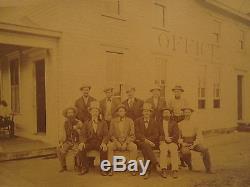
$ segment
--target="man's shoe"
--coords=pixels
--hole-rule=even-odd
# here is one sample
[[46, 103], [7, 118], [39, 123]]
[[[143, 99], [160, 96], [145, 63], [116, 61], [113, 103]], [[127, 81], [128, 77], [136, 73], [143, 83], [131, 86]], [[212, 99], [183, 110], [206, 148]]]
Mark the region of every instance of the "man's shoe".
[[88, 169], [85, 168], [81, 170], [79, 174], [80, 175], [86, 175], [84, 174], [88, 173]]
[[134, 171], [132, 171], [131, 174], [132, 176], [136, 176], [136, 172]]
[[162, 169], [161, 174], [161, 175], [163, 178], [167, 178], [167, 173], [166, 169]]
[[146, 172], [143, 178], [146, 180], [147, 179], [150, 177], [150, 172]]
[[193, 169], [192, 164], [190, 164], [189, 166], [188, 164], [188, 168], [191, 172]]
[[105, 171], [100, 171], [101, 175], [103, 176], [107, 176], [109, 174]]
[[172, 177], [175, 179], [179, 178], [178, 177], [178, 171], [174, 170], [172, 173]]
[[157, 172], [161, 172], [161, 169], [159, 164], [158, 163], [155, 165], [156, 169]]
[[61, 170], [58, 171], [61, 173], [67, 171], [67, 167], [63, 167]]
[[108, 176], [113, 176], [113, 173], [112, 169], [108, 172]]
[[215, 172], [210, 169], [209, 169], [205, 171], [207, 172], [205, 173], [210, 174], [215, 174]]

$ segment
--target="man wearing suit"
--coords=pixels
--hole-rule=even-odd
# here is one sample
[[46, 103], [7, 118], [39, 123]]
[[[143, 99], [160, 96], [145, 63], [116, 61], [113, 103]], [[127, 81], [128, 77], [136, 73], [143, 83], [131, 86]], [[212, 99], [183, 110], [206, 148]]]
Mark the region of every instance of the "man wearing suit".
[[[100, 161], [105, 160], [107, 160], [107, 144], [109, 139], [108, 136], [108, 129], [107, 125], [105, 121], [100, 119], [99, 117], [100, 111], [99, 102], [95, 101], [92, 101], [90, 105], [89, 110], [91, 115], [91, 119], [87, 122], [85, 122], [84, 127], [81, 132], [81, 137], [79, 147], [79, 154], [82, 160], [81, 164], [82, 168], [80, 174], [81, 175], [87, 174], [89, 165], [88, 164], [88, 160], [86, 154], [87, 152], [92, 150], [96, 150], [100, 152]], [[101, 174], [105, 176], [107, 173], [101, 170]]]
[[160, 95], [161, 88], [158, 86], [153, 87], [150, 91], [152, 93], [152, 97], [148, 98], [145, 102], [150, 103], [152, 105], [153, 109], [152, 116], [156, 121], [160, 121], [162, 116], [161, 115], [161, 110], [165, 105], [166, 107], [166, 103], [165, 99], [161, 98]]
[[78, 112], [77, 117], [80, 120], [84, 123], [84, 122], [89, 121], [91, 117], [88, 110], [89, 107], [91, 102], [97, 100], [89, 95], [89, 94], [91, 87], [90, 85], [83, 85], [80, 87], [80, 91], [82, 91], [82, 96], [75, 101], [75, 107], [76, 107]]
[[[112, 119], [110, 124], [109, 135], [111, 141], [108, 145], [108, 159], [112, 164], [114, 152], [115, 150], [124, 151], [129, 151], [129, 160], [136, 160], [137, 154], [137, 147], [135, 143], [132, 141], [135, 141], [135, 136], [134, 123], [132, 119], [127, 117], [126, 116], [126, 109], [125, 105], [121, 104], [116, 109], [118, 116]], [[133, 176], [137, 173], [133, 172], [131, 173]], [[108, 174], [112, 176], [112, 171]]]
[[109, 128], [112, 117], [115, 117], [115, 112], [114, 112], [116, 108], [120, 103], [120, 99], [116, 98], [113, 97], [113, 89], [112, 87], [108, 87], [104, 89], [105, 95], [106, 93], [106, 98], [102, 99], [100, 102], [101, 111], [103, 119], [107, 122]]
[[80, 138], [80, 132], [83, 125], [81, 121], [77, 119], [76, 118], [77, 111], [76, 110], [74, 107], [68, 107], [70, 108], [66, 108], [63, 112], [63, 115], [66, 119], [64, 123], [64, 133], [62, 133], [66, 136], [61, 137], [59, 141], [59, 145], [57, 148], [57, 155], [61, 165], [61, 169], [60, 172], [63, 172], [67, 170], [66, 161], [66, 156], [69, 150], [73, 150], [75, 155], [75, 167], [78, 167], [78, 164], [79, 158], [77, 154], [78, 150], [78, 146]]
[[162, 115], [163, 117], [160, 123], [160, 162], [161, 170], [162, 168], [161, 174], [163, 178], [167, 178], [167, 165], [168, 165], [167, 161], [167, 157], [170, 152], [170, 161], [172, 172], [172, 176], [173, 178], [177, 178], [179, 156], [178, 153], [178, 147], [179, 131], [177, 122], [171, 118], [172, 116], [172, 111], [170, 108], [164, 107], [162, 110]]
[[135, 89], [134, 87], [131, 87], [127, 88], [126, 92], [128, 97], [123, 103], [127, 109], [126, 115], [134, 121], [138, 118], [142, 116], [142, 111], [143, 101], [141, 99], [137, 98], [133, 95], [135, 95]]
[[153, 150], [158, 148], [159, 144], [159, 126], [155, 119], [151, 118], [152, 108], [151, 104], [149, 103], [144, 103], [143, 108], [143, 116], [135, 121], [135, 126], [136, 142], [138, 146], [141, 150], [144, 157], [144, 160], [150, 160], [150, 164], [149, 168], [144, 177], [144, 179], [145, 179], [149, 178], [152, 166], [156, 167], [157, 171], [160, 171], [160, 166], [154, 154]]

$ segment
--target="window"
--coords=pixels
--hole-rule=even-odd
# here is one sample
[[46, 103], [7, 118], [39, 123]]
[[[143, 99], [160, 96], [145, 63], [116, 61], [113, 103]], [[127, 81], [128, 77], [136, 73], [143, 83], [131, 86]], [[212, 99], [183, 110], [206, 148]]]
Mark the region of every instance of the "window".
[[221, 70], [222, 69], [218, 68], [214, 71], [215, 73], [214, 79], [213, 90], [213, 107], [216, 108], [220, 108], [221, 104], [220, 102], [221, 94], [220, 82]]
[[199, 69], [198, 86], [198, 109], [205, 109], [206, 107], [206, 67], [202, 67]]
[[244, 50], [245, 46], [245, 32], [244, 31], [240, 31], [240, 41], [239, 39], [240, 45], [240, 49], [243, 50]]
[[155, 78], [156, 76], [155, 84], [160, 86], [161, 88], [161, 97], [165, 99], [166, 91], [166, 76], [167, 72], [166, 74], [167, 68], [167, 60], [164, 58], [156, 58], [155, 61]]
[[221, 32], [221, 22], [220, 22], [216, 20], [214, 20], [213, 23], [213, 29], [212, 33], [213, 37], [213, 42], [218, 43], [220, 42]]
[[106, 80], [107, 84], [112, 84], [114, 87], [114, 96], [120, 98], [122, 97], [122, 91], [123, 87], [122, 78], [122, 67], [123, 55], [125, 55], [121, 52], [111, 51], [106, 51]]
[[18, 113], [20, 112], [20, 108], [19, 91], [19, 63], [18, 59], [15, 59], [10, 61], [10, 70], [11, 88], [11, 108], [13, 112]]
[[158, 28], [165, 28], [166, 26], [166, 9], [165, 5], [160, 4], [156, 3], [155, 2], [153, 9], [154, 7], [153, 14], [154, 12], [154, 17], [153, 22], [154, 20], [154, 26]]

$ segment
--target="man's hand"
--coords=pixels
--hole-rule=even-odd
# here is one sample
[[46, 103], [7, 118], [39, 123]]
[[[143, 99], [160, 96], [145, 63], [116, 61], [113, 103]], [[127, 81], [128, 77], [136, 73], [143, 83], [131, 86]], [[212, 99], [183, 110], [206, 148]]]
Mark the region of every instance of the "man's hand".
[[171, 143], [172, 141], [172, 137], [166, 137], [165, 140], [167, 143]]
[[145, 142], [149, 144], [150, 144], [151, 147], [155, 147], [155, 144], [151, 141], [147, 139], [145, 139]]
[[100, 147], [105, 153], [107, 150], [107, 145], [104, 143], [103, 142], [100, 146]]
[[80, 143], [78, 146], [78, 150], [82, 151], [83, 149], [84, 147], [85, 149], [85, 144], [84, 143]]
[[183, 144], [183, 139], [179, 139], [178, 142], [179, 144]]
[[121, 151], [125, 151], [127, 148], [127, 144], [125, 143], [124, 142], [121, 146]]

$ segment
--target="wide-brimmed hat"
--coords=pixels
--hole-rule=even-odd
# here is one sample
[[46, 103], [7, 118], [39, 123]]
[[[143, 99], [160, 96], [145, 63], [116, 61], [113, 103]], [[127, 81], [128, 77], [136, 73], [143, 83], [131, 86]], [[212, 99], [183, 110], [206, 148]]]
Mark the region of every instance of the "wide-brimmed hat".
[[190, 110], [191, 112], [195, 112], [193, 111], [195, 110], [190, 107], [184, 107], [180, 110], [184, 111], [185, 110]]
[[150, 89], [150, 93], [151, 92], [154, 90], [161, 90], [161, 87], [159, 85], [155, 85]]
[[102, 90], [105, 92], [110, 91], [108, 90], [113, 90], [114, 88], [110, 86], [108, 87], [106, 87]]
[[152, 104], [150, 103], [144, 103], [142, 109], [143, 110], [148, 110], [153, 111]]
[[97, 110], [101, 111], [100, 104], [98, 101], [92, 101], [90, 104], [90, 105], [88, 109], [90, 111], [92, 109], [99, 109]]
[[166, 106], [162, 108], [161, 109], [162, 112], [166, 110], [167, 110], [172, 113], [173, 111], [170, 107]]
[[184, 89], [181, 87], [183, 86], [177, 85], [172, 89], [172, 91], [179, 90], [183, 92], [184, 92]]
[[88, 84], [82, 84], [80, 88], [81, 91], [83, 88], [87, 88], [91, 89], [91, 86]]
[[76, 116], [77, 112], [77, 109], [74, 107], [66, 107], [68, 108], [64, 109], [62, 115], [63, 113], [63, 116], [67, 118], [68, 117], [67, 114], [68, 110], [73, 110]]
[[124, 104], [120, 104], [116, 107], [115, 112], [116, 112], [121, 108], [125, 108], [123, 109], [127, 110], [126, 106]]

